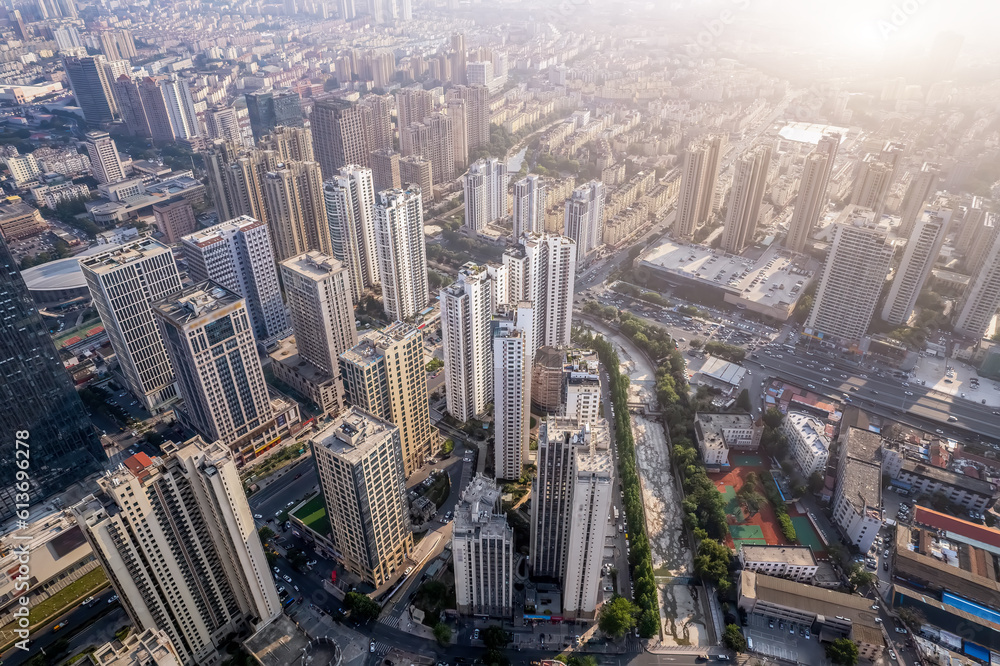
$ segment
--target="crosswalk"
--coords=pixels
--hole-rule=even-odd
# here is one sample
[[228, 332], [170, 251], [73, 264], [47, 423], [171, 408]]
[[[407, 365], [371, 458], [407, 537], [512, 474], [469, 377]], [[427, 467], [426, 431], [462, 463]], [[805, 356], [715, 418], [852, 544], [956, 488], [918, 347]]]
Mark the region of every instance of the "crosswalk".
[[399, 628], [401, 621], [401, 616], [395, 614], [385, 617], [380, 617], [377, 623], [379, 623], [392, 628]]
[[390, 644], [377, 641], [375, 643], [375, 649], [373, 653], [374, 654], [381, 658], [387, 654], [392, 648]]

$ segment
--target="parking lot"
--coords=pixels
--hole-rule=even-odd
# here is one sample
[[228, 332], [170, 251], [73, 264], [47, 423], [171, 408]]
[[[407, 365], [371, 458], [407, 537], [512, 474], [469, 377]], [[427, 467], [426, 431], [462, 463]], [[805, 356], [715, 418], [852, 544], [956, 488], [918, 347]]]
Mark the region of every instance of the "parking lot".
[[817, 637], [809, 633], [809, 638], [805, 638], [807, 627], [796, 624], [791, 624], [781, 621], [773, 621], [764, 616], [753, 614], [748, 617], [748, 626], [743, 630], [748, 640], [748, 646], [752, 642], [752, 652], [794, 662], [819, 666], [825, 666], [830, 663], [826, 658], [824, 648], [819, 642]]

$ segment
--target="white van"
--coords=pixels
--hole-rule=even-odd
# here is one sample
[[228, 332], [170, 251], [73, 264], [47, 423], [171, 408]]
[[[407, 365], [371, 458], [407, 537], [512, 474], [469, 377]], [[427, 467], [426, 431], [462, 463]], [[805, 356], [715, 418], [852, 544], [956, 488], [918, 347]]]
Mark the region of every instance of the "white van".
[[747, 637], [747, 643], [748, 649], [752, 651], [754, 648], [753, 644], [752, 637]]

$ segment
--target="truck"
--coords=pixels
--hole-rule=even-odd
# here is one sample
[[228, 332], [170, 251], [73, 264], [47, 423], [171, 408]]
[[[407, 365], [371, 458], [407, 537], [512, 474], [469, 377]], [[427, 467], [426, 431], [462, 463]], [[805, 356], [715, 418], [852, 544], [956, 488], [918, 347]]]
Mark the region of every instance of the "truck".
[[615, 506], [614, 508], [613, 506], [614, 520], [617, 522], [619, 518], [619, 510], [617, 506]]

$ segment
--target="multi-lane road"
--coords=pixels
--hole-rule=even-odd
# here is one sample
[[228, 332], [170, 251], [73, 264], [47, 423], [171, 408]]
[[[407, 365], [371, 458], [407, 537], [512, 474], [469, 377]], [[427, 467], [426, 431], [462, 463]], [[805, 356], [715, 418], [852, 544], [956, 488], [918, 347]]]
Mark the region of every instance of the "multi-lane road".
[[[972, 433], [995, 440], [1000, 440], [1000, 419], [993, 414], [993, 408], [930, 389], [914, 382], [904, 385], [904, 380], [893, 377], [888, 370], [877, 371], [860, 369], [855, 365], [824, 355], [809, 356], [803, 351], [792, 354], [781, 348], [775, 348], [777, 355], [769, 355], [762, 350], [753, 358], [748, 359], [748, 363], [756, 364], [782, 378], [796, 380], [807, 387], [814, 386], [816, 392], [841, 399], [846, 393], [853, 403], [917, 427], [964, 439]], [[948, 422], [949, 416], [955, 417], [956, 421]]]

